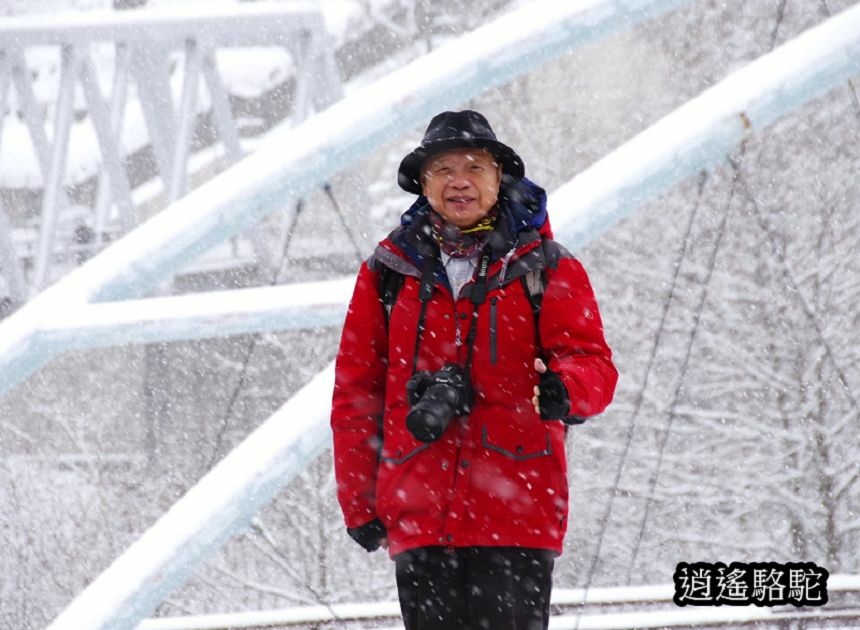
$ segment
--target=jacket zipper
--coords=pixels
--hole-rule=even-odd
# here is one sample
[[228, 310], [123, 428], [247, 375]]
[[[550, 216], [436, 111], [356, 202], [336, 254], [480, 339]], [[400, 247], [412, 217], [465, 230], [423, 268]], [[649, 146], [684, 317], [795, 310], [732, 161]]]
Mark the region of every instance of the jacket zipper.
[[498, 297], [493, 297], [490, 301], [490, 320], [489, 325], [490, 347], [490, 363], [494, 366], [497, 362], [497, 306]]

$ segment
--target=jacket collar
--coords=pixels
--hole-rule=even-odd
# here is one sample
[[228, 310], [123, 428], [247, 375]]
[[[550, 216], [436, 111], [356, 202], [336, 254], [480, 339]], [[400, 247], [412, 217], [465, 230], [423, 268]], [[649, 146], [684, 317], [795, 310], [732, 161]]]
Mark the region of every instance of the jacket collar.
[[[500, 215], [489, 241], [492, 262], [502, 259], [519, 249], [545, 236], [551, 237], [546, 205], [546, 192], [525, 177], [513, 183], [503, 185], [499, 195]], [[390, 234], [378, 247], [375, 255], [382, 263], [395, 268], [392, 254], [401, 256], [408, 265], [398, 264], [396, 270], [411, 275], [419, 275], [428, 256], [439, 257], [439, 246], [433, 241], [430, 223], [430, 205], [422, 194], [401, 217], [401, 225]], [[438, 280], [447, 285], [444, 270], [440, 268], [437, 272]]]

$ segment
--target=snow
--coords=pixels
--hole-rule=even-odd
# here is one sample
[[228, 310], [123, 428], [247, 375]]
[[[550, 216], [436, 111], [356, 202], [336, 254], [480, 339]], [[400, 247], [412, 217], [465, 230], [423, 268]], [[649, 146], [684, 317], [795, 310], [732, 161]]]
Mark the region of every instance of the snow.
[[[216, 60], [220, 75], [226, 91], [230, 94], [248, 99], [257, 97], [283, 83], [294, 74], [296, 69], [294, 61], [285, 49], [256, 47], [254, 48], [220, 49], [216, 53]], [[209, 102], [199, 105], [199, 109], [209, 109]]]
[[679, 181], [709, 167], [738, 147], [748, 134], [766, 127], [780, 117], [849, 79], [860, 71], [860, 6], [855, 6], [811, 29], [777, 49], [746, 66], [665, 117], [616, 150], [607, 155], [554, 194], [551, 203], [555, 236], [569, 248], [576, 249], [611, 226], [645, 201], [661, 193]]
[[[579, 628], [608, 629], [683, 627], [699, 624], [748, 623], [761, 620], [770, 622], [798, 619], [800, 613], [794, 608], [764, 608], [753, 606], [712, 608], [678, 608], [673, 605], [674, 586], [670, 583], [639, 586], [594, 588], [589, 590], [556, 588], [552, 592], [552, 606], [570, 606], [586, 602], [590, 605], [619, 605], [660, 604], [669, 605], [674, 608], [639, 611], [610, 612], [589, 612], [577, 615], [558, 615], [551, 618], [549, 627], [554, 630]], [[224, 628], [251, 628], [292, 624], [323, 624], [336, 621], [399, 618], [400, 610], [397, 602], [339, 604], [237, 613], [155, 618], [145, 620], [138, 625], [137, 630], [220, 630]], [[860, 576], [844, 575], [832, 575], [828, 581], [829, 593], [860, 590]], [[856, 617], [856, 610], [814, 610], [803, 612], [803, 618], [852, 619]]]
[[[255, 154], [194, 191], [32, 300], [0, 325], [2, 379], [6, 388], [62, 349], [58, 344], [32, 345], [47, 313], [88, 303], [136, 296], [172, 269], [314, 187], [382, 142], [446, 107], [507, 80], [545, 60], [631, 23], [626, 11], [638, 6], [637, 18], [646, 16], [639, 3], [596, 0], [573, 7], [552, 1], [535, 2], [437, 50], [352, 95], [294, 129], [278, 134]], [[146, 616], [167, 594], [187, 578], [200, 561], [252, 518], [292, 476], [313, 460], [329, 442], [327, 409], [334, 377], [330, 366], [224, 459], [69, 605], [49, 628], [126, 628]], [[666, 0], [649, 4], [653, 12], [664, 11], [681, 3]]]
[[[779, 116], [853, 75], [860, 64], [860, 43], [855, 36], [860, 30], [860, 6], [831, 19], [770, 54], [750, 64], [669, 115], [609, 155], [551, 195], [555, 235], [570, 248], [578, 248], [644, 202], [680, 179], [723, 158], [754, 128], [762, 128]], [[286, 329], [310, 325], [337, 325], [348, 301], [347, 280], [340, 279], [327, 286], [331, 291], [318, 303], [291, 301], [293, 296], [326, 294], [313, 285], [284, 288], [247, 290], [249, 311], [232, 310], [224, 304], [245, 304], [247, 300], [227, 300], [228, 293], [136, 301], [123, 304], [83, 307], [61, 322], [44, 319], [40, 329], [62, 347], [189, 338], [218, 334]], [[128, 250], [124, 250], [117, 266], [132, 266]], [[242, 189], [231, 178], [220, 178], [230, 190]], [[199, 202], [203, 213], [212, 201]], [[196, 193], [189, 196], [196, 202]]]
[[[72, 37], [84, 32], [96, 40], [101, 39], [112, 40], [118, 29], [126, 29], [126, 34], [134, 39], [134, 31], [158, 32], [160, 38], [182, 37], [188, 23], [198, 19], [204, 7], [207, 18], [221, 21], [226, 29], [238, 35], [242, 30], [230, 28], [250, 18], [263, 17], [273, 18], [288, 14], [293, 21], [307, 20], [318, 13], [319, 4], [309, 0], [292, 0], [288, 3], [265, 1], [247, 3], [217, 0], [210, 2], [184, 2], [156, 10], [128, 11], [99, 10], [6, 16], [0, 24], [0, 35], [14, 31], [16, 44], [26, 46], [49, 43], [55, 43], [55, 33], [60, 32]], [[267, 33], [257, 33], [254, 39], [258, 41]]]
[[320, 5], [326, 25], [326, 29], [334, 38], [336, 42], [343, 42], [349, 37], [349, 28], [352, 21], [361, 15], [361, 7], [356, 0], [324, 0]]
[[147, 288], [214, 245], [320, 185], [329, 176], [350, 165], [381, 144], [444, 109], [510, 79], [548, 59], [616, 30], [629, 27], [633, 21], [668, 10], [688, 0], [655, 0], [649, 3], [598, 0], [572, 5], [542, 0], [510, 13], [468, 35], [448, 43], [416, 61], [359, 90], [295, 128], [277, 130], [256, 153], [195, 190], [33, 299], [0, 326], [0, 393], [62, 348], [41, 345], [39, 354], [28, 354], [29, 338], [41, 325], [40, 311], [53, 312], [52, 303], [70, 304], [123, 299], [142, 294]]
[[[215, 55], [221, 79], [227, 94], [249, 99], [258, 97], [289, 79], [295, 72], [295, 63], [288, 51], [280, 47], [246, 46], [217, 49]], [[65, 40], [70, 34], [54, 24], [67, 22], [91, 29], [101, 24], [106, 28], [131, 21], [147, 29], [142, 20], [154, 21], [156, 15], [162, 20], [173, 19], [181, 22], [199, 14], [200, 8], [177, 5], [127, 14], [104, 10], [55, 14], [6, 17], [0, 31], [0, 37], [6, 30], [15, 40], [16, 29], [62, 33]], [[42, 176], [27, 126], [16, 114], [18, 98], [13, 88], [10, 92], [10, 106], [3, 122], [4, 141], [0, 146], [0, 185], [12, 189], [38, 188], [42, 186]], [[95, 132], [88, 118], [73, 124], [70, 133], [70, 145], [76, 149], [68, 158], [64, 181], [68, 185], [79, 184], [100, 173], [101, 160]], [[50, 105], [56, 100], [59, 84], [60, 53], [58, 45], [29, 46], [24, 52], [27, 67], [34, 73], [32, 84], [37, 102]], [[328, 32], [337, 46], [347, 38], [350, 21], [360, 14], [361, 8], [354, 0], [330, 0], [319, 4], [301, 3], [295, 8], [303, 11], [320, 9]], [[149, 145], [148, 132], [140, 105], [134, 95], [136, 84], [132, 81], [120, 136], [123, 154], [129, 155]], [[114, 48], [112, 44], [92, 44], [90, 50], [104, 95], [110, 94], [113, 75]], [[206, 4], [206, 15], [224, 16], [249, 15], [248, 7], [254, 8], [256, 14], [263, 14], [275, 8], [282, 14], [285, 4], [257, 2], [252, 5], [222, 2]], [[170, 80], [174, 102], [180, 98], [184, 73], [184, 55], [175, 54], [176, 68]], [[204, 83], [194, 109], [199, 114], [210, 111], [211, 101]], [[76, 106], [83, 106], [81, 89], [76, 93]]]
[[138, 625], [137, 630], [196, 630], [234, 628], [250, 628], [270, 625], [312, 623], [323, 623], [346, 619], [363, 619], [396, 618], [401, 614], [398, 602], [380, 602], [375, 603], [335, 604], [328, 606], [317, 606], [278, 610], [249, 612], [245, 613], [149, 619]]
[[[552, 630], [615, 630], [625, 630], [631, 628], [643, 628], [689, 627], [695, 625], [725, 625], [735, 623], [749, 623], [760, 620], [772, 622], [815, 618], [820, 615], [814, 612], [801, 615], [796, 612], [785, 612], [773, 609], [750, 607], [724, 608], [703, 608], [666, 611], [615, 613], [606, 613], [598, 615], [562, 616], [553, 618], [548, 626]], [[836, 619], [843, 617], [850, 619], [856, 618], [856, 611], [828, 611], [820, 614], [821, 618]]]
[[[283, 16], [293, 12], [301, 14], [315, 11], [316, 7], [307, 3], [285, 6], [279, 3], [256, 2], [253, 12], [231, 3], [206, 5], [210, 23], [191, 20], [200, 10], [187, 7], [174, 7], [169, 10], [133, 12], [96, 11], [47, 15], [30, 15], [7, 18], [0, 28], [0, 37], [9, 37], [19, 46], [26, 46], [28, 38], [48, 39], [52, 45], [32, 45], [23, 52], [27, 66], [34, 74], [32, 85], [37, 102], [52, 107], [59, 89], [60, 73], [59, 42], [75, 41], [74, 27], [87, 34], [84, 41], [90, 43], [89, 52], [98, 71], [102, 95], [110, 94], [114, 63], [114, 48], [112, 44], [94, 44], [100, 37], [112, 41], [122, 27], [132, 25], [141, 29], [164, 28], [184, 29], [216, 43], [231, 44], [225, 34], [212, 36], [212, 31], [225, 31], [222, 21], [236, 20], [238, 15]], [[217, 48], [215, 55], [220, 77], [228, 94], [248, 98], [257, 97], [287, 80], [296, 70], [291, 54], [281, 47], [250, 46], [245, 41], [242, 48]], [[0, 146], [0, 171], [4, 188], [39, 188], [42, 184], [42, 176], [27, 125], [17, 115], [17, 94], [12, 90], [9, 110], [3, 122], [4, 141]], [[76, 148], [68, 159], [64, 180], [65, 184], [79, 184], [99, 173], [101, 159], [94, 129], [88, 117], [73, 124], [70, 130], [70, 145]], [[149, 145], [149, 136], [141, 107], [135, 96], [137, 85], [131, 80], [129, 96], [120, 133], [120, 142], [123, 154], [129, 155]], [[174, 102], [179, 103], [184, 76], [184, 54], [173, 53], [176, 70], [171, 73], [170, 82]], [[194, 107], [196, 113], [206, 113], [211, 107], [211, 100], [204, 82]], [[57, 29], [57, 24], [67, 22], [72, 32]], [[82, 91], [77, 89], [76, 104], [82, 106]], [[178, 51], [184, 44], [183, 40], [177, 40]], [[204, 25], [208, 26], [206, 33], [199, 29]]]
[[[0, 353], [4, 358], [4, 382], [22, 376], [16, 360], [27, 370], [60, 346], [26, 351], [52, 308], [137, 295], [176, 265], [262, 216], [273, 207], [303, 193], [374, 146], [447, 105], [523, 71], [527, 65], [569, 48], [571, 39], [581, 42], [605, 32], [614, 17], [604, 12], [618, 2], [586, 2], [575, 11], [555, 2], [538, 2], [439, 50], [352, 96], [283, 136], [221, 177], [194, 192], [46, 292], [0, 326]], [[557, 215], [557, 230], [568, 244], [579, 244], [682, 175], [687, 167], [680, 162], [690, 159], [695, 170], [724, 155], [745, 136], [740, 111], [756, 126], [766, 125], [777, 116], [857, 71], [860, 10], [858, 6], [820, 26], [761, 61], [754, 69], [737, 73], [677, 114], [662, 121], [607, 158], [624, 168], [611, 174], [603, 160], [550, 199], [554, 207], [564, 208], [571, 194], [573, 211]], [[329, 442], [327, 418], [333, 376], [330, 366], [238, 447], [72, 603], [50, 628], [121, 628], [138, 621], [191, 572], [195, 564], [240, 527]], [[666, 625], [665, 619], [644, 617], [618, 619], [627, 625], [578, 625], [582, 628]], [[701, 611], [679, 611], [676, 616], [691, 619]], [[716, 108], [714, 93], [731, 101]], [[725, 615], [760, 614], [755, 611], [724, 611]], [[606, 204], [608, 211], [592, 214], [583, 209], [598, 208]], [[573, 621], [560, 620], [555, 627], [573, 627]], [[788, 78], [783, 69], [787, 63], [796, 64]], [[679, 144], [665, 141], [679, 132]]]
[[42, 340], [65, 347], [107, 347], [133, 343], [212, 338], [244, 333], [251, 329], [258, 332], [337, 326], [342, 324], [354, 283], [353, 276], [334, 280], [229, 291], [220, 291], [108, 303], [88, 304], [55, 313], [53, 318], [47, 316], [42, 323]]
[[[0, 154], [0, 170], [3, 188], [37, 189], [43, 186], [43, 178], [26, 123], [11, 113], [4, 122], [4, 140]], [[68, 161], [63, 181], [68, 185], [79, 184], [99, 173], [101, 162], [98, 141], [94, 128], [87, 119], [80, 123], [73, 124], [70, 129], [69, 145], [75, 147], [74, 158]], [[148, 145], [149, 141], [143, 113], [138, 101], [128, 102], [119, 139], [124, 154], [128, 155]], [[181, 81], [173, 76], [172, 85], [175, 98], [181, 88]], [[209, 105], [199, 101], [197, 111], [204, 111]]]
[[319, 403], [330, 400], [334, 377], [332, 364], [303, 388], [276, 413], [219, 463], [101, 575], [49, 626], [52, 630], [90, 628], [126, 629], [133, 627], [171, 591], [188, 577], [196, 565], [240, 527], [244, 527], [284, 484], [298, 474], [330, 444], [328, 425], [328, 407]]

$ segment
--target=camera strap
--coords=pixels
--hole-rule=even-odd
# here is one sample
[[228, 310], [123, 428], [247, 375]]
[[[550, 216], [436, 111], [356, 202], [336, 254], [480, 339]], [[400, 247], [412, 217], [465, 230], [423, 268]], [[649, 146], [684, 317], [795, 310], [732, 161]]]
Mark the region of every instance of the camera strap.
[[471, 367], [474, 342], [477, 330], [478, 310], [481, 304], [485, 301], [487, 293], [487, 280], [490, 257], [490, 252], [485, 252], [482, 256], [478, 267], [474, 284], [470, 295], [473, 308], [469, 331], [466, 339], [467, 355], [465, 366], [465, 372], [471, 379]]
[[421, 303], [418, 321], [413, 358], [413, 363], [412, 370], [413, 376], [417, 371], [417, 367], [419, 350], [425, 327], [426, 312], [428, 303], [432, 297], [435, 280], [435, 272], [438, 260], [436, 256], [427, 256], [423, 267], [419, 292], [419, 299]]
[[[470, 375], [474, 342], [477, 331], [478, 308], [486, 300], [487, 290], [487, 280], [490, 258], [490, 253], [486, 252], [482, 256], [476, 272], [475, 280], [471, 293], [471, 300], [473, 308], [469, 331], [466, 338], [467, 356], [465, 366], [465, 373]], [[420, 309], [415, 342], [412, 371], [413, 375], [417, 372], [419, 350], [425, 328], [426, 312], [428, 303], [432, 297], [435, 278], [435, 271], [438, 259], [428, 256], [422, 271], [421, 283], [419, 291]]]

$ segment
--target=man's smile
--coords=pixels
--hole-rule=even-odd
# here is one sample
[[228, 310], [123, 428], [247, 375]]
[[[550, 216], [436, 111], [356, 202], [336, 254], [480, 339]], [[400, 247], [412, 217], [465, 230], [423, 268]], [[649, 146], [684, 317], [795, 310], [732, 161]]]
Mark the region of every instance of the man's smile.
[[475, 197], [468, 196], [464, 195], [454, 195], [446, 198], [446, 201], [450, 203], [466, 205], [474, 201]]

